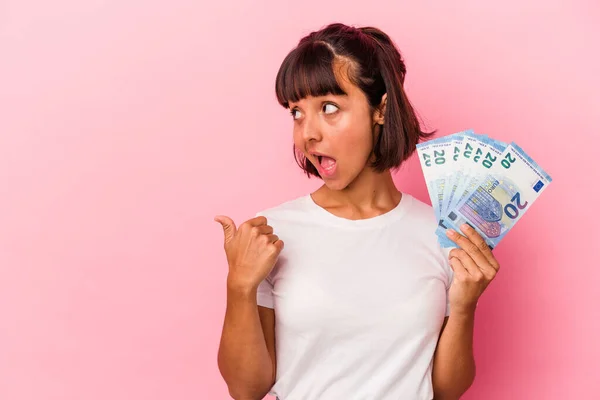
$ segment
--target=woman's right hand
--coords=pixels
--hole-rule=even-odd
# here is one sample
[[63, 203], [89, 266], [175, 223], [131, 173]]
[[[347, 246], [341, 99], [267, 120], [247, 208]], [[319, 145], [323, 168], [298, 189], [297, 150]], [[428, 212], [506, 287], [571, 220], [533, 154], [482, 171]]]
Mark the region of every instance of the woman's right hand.
[[214, 220], [222, 225], [224, 232], [224, 246], [229, 266], [228, 285], [232, 288], [244, 290], [256, 289], [262, 280], [271, 272], [284, 245], [277, 235], [273, 234], [273, 228], [267, 224], [267, 220], [263, 215], [253, 218], [243, 223], [237, 229], [233, 220], [226, 216], [217, 216]]

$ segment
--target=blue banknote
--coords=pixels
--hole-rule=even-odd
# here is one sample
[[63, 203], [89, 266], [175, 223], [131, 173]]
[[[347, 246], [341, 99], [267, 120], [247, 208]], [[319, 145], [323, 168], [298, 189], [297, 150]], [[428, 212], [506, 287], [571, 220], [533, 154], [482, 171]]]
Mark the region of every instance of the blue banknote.
[[467, 195], [473, 191], [479, 182], [494, 166], [498, 162], [507, 146], [507, 144], [491, 138], [485, 135], [469, 137], [466, 141], [468, 144], [464, 147], [472, 150], [466, 150], [460, 155], [461, 163], [463, 167], [457, 174], [459, 177], [459, 183], [455, 185], [450, 194], [444, 209], [443, 215], [463, 200]]
[[447, 163], [452, 156], [453, 135], [450, 135], [416, 145], [428, 192], [438, 221], [444, 210], [442, 209], [446, 182], [450, 174], [450, 170]]
[[[530, 157], [514, 142], [507, 146], [500, 156], [496, 158], [486, 173], [482, 175], [464, 197], [455, 204], [447, 209], [440, 219], [440, 223], [436, 232], [441, 244], [445, 247], [458, 247], [453, 242], [449, 242], [445, 233], [448, 227], [460, 232], [460, 226], [465, 223], [469, 224], [483, 237], [491, 249], [495, 248], [498, 244], [520, 219], [552, 181], [551, 177]], [[496, 148], [503, 147], [503, 142], [496, 143]]]

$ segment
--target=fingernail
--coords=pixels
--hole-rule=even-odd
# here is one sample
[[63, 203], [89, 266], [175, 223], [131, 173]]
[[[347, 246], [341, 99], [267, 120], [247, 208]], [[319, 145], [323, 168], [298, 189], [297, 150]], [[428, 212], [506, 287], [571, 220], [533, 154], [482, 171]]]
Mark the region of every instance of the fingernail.
[[466, 230], [468, 230], [472, 227], [469, 224], [465, 223], [463, 225], [462, 223], [461, 229]]
[[447, 235], [450, 236], [454, 236], [456, 233], [456, 231], [452, 229], [448, 229], [446, 232]]

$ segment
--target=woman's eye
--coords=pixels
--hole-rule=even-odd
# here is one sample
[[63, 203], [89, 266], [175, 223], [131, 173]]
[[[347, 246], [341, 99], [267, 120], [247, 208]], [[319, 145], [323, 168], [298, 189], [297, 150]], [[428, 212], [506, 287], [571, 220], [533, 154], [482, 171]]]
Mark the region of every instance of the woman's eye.
[[291, 110], [290, 113], [291, 114], [293, 119], [295, 120], [299, 118], [299, 110], [295, 109], [293, 110]]
[[330, 114], [336, 112], [338, 109], [338, 107], [333, 104], [329, 103], [328, 103], [324, 105], [324, 110], [326, 114]]

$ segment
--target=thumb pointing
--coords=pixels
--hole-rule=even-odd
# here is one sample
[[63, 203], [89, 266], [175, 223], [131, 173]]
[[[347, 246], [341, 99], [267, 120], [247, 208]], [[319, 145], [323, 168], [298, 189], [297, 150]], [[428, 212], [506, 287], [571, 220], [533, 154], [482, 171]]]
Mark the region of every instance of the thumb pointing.
[[218, 216], [214, 218], [214, 220], [222, 225], [224, 232], [224, 238], [225, 244], [229, 243], [233, 238], [236, 232], [236, 227], [234, 221], [230, 218], [226, 216]]

